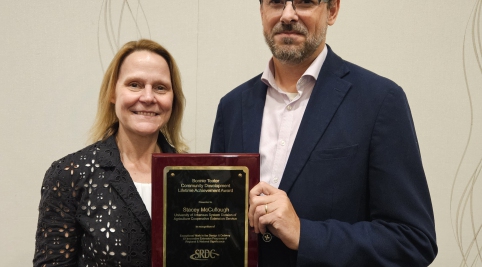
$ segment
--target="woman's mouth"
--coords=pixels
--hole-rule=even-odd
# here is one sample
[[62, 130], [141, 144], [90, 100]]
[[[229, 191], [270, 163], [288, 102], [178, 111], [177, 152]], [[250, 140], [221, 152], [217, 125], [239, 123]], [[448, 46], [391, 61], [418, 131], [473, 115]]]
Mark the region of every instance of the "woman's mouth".
[[133, 113], [138, 115], [149, 116], [156, 116], [160, 114], [153, 112], [152, 112], [136, 111], [133, 112]]

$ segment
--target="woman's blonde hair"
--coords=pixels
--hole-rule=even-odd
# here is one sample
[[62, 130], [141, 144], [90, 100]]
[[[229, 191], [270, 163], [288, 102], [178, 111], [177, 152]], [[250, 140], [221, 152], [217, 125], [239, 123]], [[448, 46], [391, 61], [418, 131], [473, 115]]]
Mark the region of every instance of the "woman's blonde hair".
[[142, 40], [128, 42], [120, 49], [114, 57], [104, 75], [100, 90], [98, 102], [98, 109], [95, 121], [92, 127], [90, 140], [93, 142], [100, 140], [104, 140], [117, 133], [119, 122], [115, 112], [115, 107], [111, 100], [115, 94], [115, 89], [119, 74], [120, 68], [126, 57], [136, 51], [149, 51], [157, 54], [163, 57], [169, 66], [172, 88], [174, 96], [171, 116], [169, 120], [160, 130], [170, 144], [175, 148], [177, 152], [186, 152], [188, 148], [184, 141], [181, 131], [181, 126], [185, 103], [185, 98], [182, 89], [180, 73], [176, 63], [174, 59], [168, 51], [161, 45], [151, 40], [141, 39]]

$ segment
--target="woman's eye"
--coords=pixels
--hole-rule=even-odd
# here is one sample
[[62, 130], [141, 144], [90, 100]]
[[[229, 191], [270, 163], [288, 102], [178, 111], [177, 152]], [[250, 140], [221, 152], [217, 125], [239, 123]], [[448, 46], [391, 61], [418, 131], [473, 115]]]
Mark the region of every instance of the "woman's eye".
[[157, 89], [155, 90], [162, 91], [166, 89], [164, 86], [163, 86], [159, 86], [155, 87]]
[[139, 86], [139, 84], [137, 83], [130, 83], [129, 86], [134, 88], [138, 88]]

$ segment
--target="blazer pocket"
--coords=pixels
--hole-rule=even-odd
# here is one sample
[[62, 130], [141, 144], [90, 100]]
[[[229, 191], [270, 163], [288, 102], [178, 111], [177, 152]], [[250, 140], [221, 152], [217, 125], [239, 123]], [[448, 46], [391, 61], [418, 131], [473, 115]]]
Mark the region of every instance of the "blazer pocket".
[[313, 151], [311, 157], [310, 156], [310, 161], [326, 160], [335, 159], [340, 159], [349, 157], [356, 154], [358, 146], [357, 143], [356, 145], [340, 148], [323, 149], [321, 150]]

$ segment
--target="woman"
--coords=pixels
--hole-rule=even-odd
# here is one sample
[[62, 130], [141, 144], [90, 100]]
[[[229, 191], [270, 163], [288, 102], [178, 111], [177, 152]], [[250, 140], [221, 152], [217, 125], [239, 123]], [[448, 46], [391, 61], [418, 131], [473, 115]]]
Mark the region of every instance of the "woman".
[[185, 101], [181, 86], [179, 71], [173, 58], [161, 45], [149, 40], [140, 40], [126, 43], [115, 56], [105, 74], [100, 91], [96, 121], [92, 130], [92, 139], [99, 141], [79, 151], [54, 162], [46, 173], [43, 183], [41, 200], [39, 207], [39, 219], [36, 237], [36, 249], [33, 266], [151, 266], [151, 225], [150, 212], [151, 154], [185, 152], [187, 148], [181, 134], [181, 122]]

